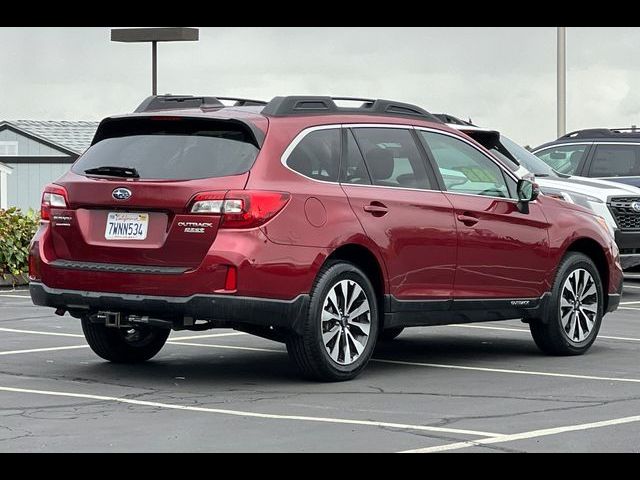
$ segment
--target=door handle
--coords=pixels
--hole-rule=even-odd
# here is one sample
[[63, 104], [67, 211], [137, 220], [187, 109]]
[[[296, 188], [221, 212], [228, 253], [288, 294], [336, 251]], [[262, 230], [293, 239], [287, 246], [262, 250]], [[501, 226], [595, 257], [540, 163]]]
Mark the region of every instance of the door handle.
[[461, 214], [457, 215], [457, 217], [458, 221], [459, 221], [465, 225], [470, 227], [476, 225], [479, 221], [478, 217], [473, 216], [466, 212], [464, 213], [466, 214]]
[[363, 206], [364, 211], [372, 214], [373, 216], [378, 217], [384, 216], [388, 212], [388, 208], [380, 202], [373, 201], [368, 205]]

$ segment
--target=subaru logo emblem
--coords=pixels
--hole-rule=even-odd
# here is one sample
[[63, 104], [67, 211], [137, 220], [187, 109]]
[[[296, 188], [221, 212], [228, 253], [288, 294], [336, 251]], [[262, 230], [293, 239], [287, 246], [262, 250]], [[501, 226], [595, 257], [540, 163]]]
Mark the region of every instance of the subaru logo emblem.
[[633, 211], [639, 213], [640, 213], [640, 202], [632, 202], [630, 206]]
[[117, 200], [125, 200], [129, 199], [132, 195], [132, 192], [126, 188], [115, 188], [112, 193], [112, 197]]

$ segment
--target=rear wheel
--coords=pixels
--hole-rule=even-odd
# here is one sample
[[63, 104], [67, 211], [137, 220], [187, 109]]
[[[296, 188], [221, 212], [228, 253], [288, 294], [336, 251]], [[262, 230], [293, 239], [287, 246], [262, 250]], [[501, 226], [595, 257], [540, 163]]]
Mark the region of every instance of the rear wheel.
[[549, 317], [546, 322], [540, 320], [530, 323], [530, 329], [535, 342], [542, 351], [551, 355], [579, 355], [585, 353], [591, 346], [595, 340], [599, 331], [603, 315], [603, 288], [599, 273], [592, 260], [583, 254], [572, 252], [567, 255], [560, 264], [555, 280], [548, 312]]
[[116, 363], [139, 363], [153, 358], [162, 348], [166, 342], [171, 330], [144, 326], [132, 328], [111, 328], [101, 324], [93, 323], [87, 318], [82, 318], [82, 327], [86, 340], [93, 351], [103, 359]]
[[403, 331], [405, 329], [402, 327], [393, 327], [395, 328], [390, 328], [382, 330], [379, 335], [379, 340], [382, 341], [391, 341], [398, 337]]
[[379, 312], [374, 288], [364, 273], [353, 264], [345, 262], [332, 262], [325, 266], [320, 272], [310, 295], [310, 305], [302, 335], [292, 334], [287, 341], [287, 349], [291, 358], [303, 375], [309, 378], [325, 381], [342, 381], [351, 379], [357, 376], [367, 364], [374, 349], [378, 333]]

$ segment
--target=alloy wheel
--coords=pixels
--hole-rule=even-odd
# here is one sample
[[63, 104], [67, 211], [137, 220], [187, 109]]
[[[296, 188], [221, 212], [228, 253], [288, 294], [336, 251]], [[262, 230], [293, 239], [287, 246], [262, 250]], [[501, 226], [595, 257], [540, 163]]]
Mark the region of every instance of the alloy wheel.
[[598, 314], [598, 294], [595, 282], [591, 274], [586, 269], [575, 269], [567, 278], [562, 289], [560, 304], [560, 317], [564, 334], [573, 342], [580, 343], [586, 340], [592, 331]]
[[332, 360], [340, 365], [351, 365], [363, 354], [369, 340], [371, 317], [370, 302], [363, 288], [356, 282], [352, 280], [341, 280], [331, 287], [323, 303], [321, 322], [322, 340], [326, 350]]

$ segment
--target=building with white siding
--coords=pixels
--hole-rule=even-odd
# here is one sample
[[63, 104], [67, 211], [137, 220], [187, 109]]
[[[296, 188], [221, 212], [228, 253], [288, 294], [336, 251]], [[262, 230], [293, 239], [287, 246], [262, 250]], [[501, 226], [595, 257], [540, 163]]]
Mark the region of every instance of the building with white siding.
[[98, 126], [98, 122], [80, 121], [50, 121], [16, 120], [14, 121], [0, 121], [0, 163], [5, 165], [5, 173], [1, 173], [0, 182], [4, 176], [7, 185], [0, 184], [0, 200], [6, 198], [6, 203], [2, 208], [15, 206], [25, 211], [31, 208], [38, 210], [40, 206], [41, 194], [44, 186], [60, 177], [89, 145]]

